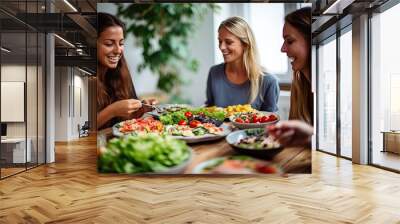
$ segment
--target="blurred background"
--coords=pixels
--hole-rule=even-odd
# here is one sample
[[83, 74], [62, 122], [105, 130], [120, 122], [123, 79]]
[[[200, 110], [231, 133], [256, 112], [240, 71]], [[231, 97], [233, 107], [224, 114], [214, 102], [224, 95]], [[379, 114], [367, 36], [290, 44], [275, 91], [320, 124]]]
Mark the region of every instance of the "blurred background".
[[280, 81], [281, 92], [279, 102], [279, 114], [283, 119], [287, 119], [289, 107], [290, 85], [292, 73], [286, 54], [279, 52], [283, 42], [282, 31], [284, 23], [284, 16], [292, 11], [304, 6], [311, 6], [310, 3], [219, 3], [212, 4], [204, 3], [195, 3], [173, 4], [166, 3], [154, 4], [131, 4], [97, 3], [97, 12], [106, 12], [118, 16], [127, 26], [127, 34], [125, 44], [125, 54], [132, 74], [135, 87], [137, 92], [140, 97], [156, 96], [163, 103], [187, 103], [196, 106], [202, 106], [206, 99], [206, 83], [210, 67], [223, 62], [222, 55], [218, 47], [217, 30], [220, 22], [231, 16], [241, 16], [249, 23], [255, 35], [260, 54], [261, 63], [266, 68], [268, 73], [276, 75]]

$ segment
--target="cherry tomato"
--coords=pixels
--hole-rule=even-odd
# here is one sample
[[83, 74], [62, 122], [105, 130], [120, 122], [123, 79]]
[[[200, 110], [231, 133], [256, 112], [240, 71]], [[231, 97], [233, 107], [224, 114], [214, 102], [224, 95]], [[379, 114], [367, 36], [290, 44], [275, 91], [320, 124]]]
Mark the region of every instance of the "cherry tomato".
[[187, 122], [184, 120], [180, 120], [178, 123], [178, 125], [187, 125]]
[[260, 118], [260, 122], [263, 123], [265, 123], [269, 121], [268, 119], [270, 118], [267, 116], [263, 116]]
[[243, 119], [239, 118], [237, 118], [236, 117], [235, 122], [240, 123], [244, 123]]
[[190, 122], [190, 126], [191, 128], [195, 128], [199, 126], [200, 124], [201, 126], [201, 122], [196, 120], [194, 120]]
[[256, 167], [257, 171], [263, 173], [271, 174], [272, 173], [276, 173], [277, 171], [275, 167], [271, 166], [258, 166], [260, 167]]
[[253, 115], [252, 118], [252, 123], [256, 123], [259, 122], [259, 117], [258, 119], [257, 115]]
[[273, 121], [277, 120], [277, 117], [275, 115], [271, 114], [269, 117], [270, 122], [271, 121]]
[[189, 118], [193, 116], [193, 115], [190, 111], [186, 111], [188, 112], [185, 112], [184, 116], [187, 118]]
[[244, 121], [244, 123], [250, 123], [250, 119], [248, 118], [247, 117]]

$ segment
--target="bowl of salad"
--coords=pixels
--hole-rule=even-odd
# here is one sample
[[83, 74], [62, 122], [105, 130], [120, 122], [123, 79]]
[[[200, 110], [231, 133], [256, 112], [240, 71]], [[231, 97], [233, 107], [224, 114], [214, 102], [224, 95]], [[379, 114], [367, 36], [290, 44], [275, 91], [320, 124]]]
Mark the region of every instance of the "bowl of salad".
[[277, 154], [282, 151], [283, 147], [279, 143], [275, 141], [266, 133], [264, 128], [259, 128], [255, 129], [249, 129], [236, 131], [231, 133], [226, 137], [226, 141], [239, 153], [262, 159], [270, 160]]
[[104, 173], [116, 173], [139, 174], [182, 174], [192, 160], [192, 152], [191, 148], [187, 146], [185, 142], [180, 140], [175, 139], [169, 136], [163, 136], [149, 133], [151, 134], [133, 136], [132, 135], [111, 139], [105, 147], [101, 147], [98, 160], [98, 171]]
[[278, 122], [280, 119], [279, 115], [275, 113], [269, 112], [258, 111], [254, 112], [250, 112], [238, 113], [231, 116], [230, 115], [230, 120], [234, 126], [240, 129], [261, 128]]

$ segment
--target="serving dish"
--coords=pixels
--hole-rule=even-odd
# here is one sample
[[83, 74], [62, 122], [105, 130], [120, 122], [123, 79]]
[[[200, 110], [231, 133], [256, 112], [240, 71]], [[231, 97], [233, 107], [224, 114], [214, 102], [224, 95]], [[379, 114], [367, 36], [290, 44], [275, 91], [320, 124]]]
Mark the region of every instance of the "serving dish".
[[282, 170], [279, 166], [271, 162], [259, 160], [248, 156], [233, 156], [219, 157], [208, 160], [203, 162], [199, 164], [193, 169], [192, 173], [197, 174], [281, 174]]
[[241, 130], [235, 131], [231, 133], [226, 137], [226, 141], [233, 147], [236, 152], [247, 155], [257, 158], [268, 160], [272, 159], [272, 158], [283, 150], [283, 147], [278, 143], [269, 138], [268, 135], [263, 128], [259, 128], [255, 129], [251, 129]]
[[256, 112], [251, 112], [237, 113], [233, 115], [229, 118], [233, 125], [238, 128], [241, 129], [262, 128], [269, 125], [277, 123], [280, 119], [279, 115], [275, 113], [271, 112], [258, 111]]

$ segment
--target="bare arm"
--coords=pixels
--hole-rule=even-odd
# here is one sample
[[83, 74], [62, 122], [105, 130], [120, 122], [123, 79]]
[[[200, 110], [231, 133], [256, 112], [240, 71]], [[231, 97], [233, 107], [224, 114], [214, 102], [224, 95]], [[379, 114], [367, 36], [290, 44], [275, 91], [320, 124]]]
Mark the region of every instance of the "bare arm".
[[112, 104], [97, 113], [97, 126], [100, 127], [101, 127], [110, 120], [115, 117], [114, 113], [112, 109]]
[[115, 117], [122, 117], [128, 119], [135, 117], [142, 116], [140, 115], [144, 113], [139, 110], [143, 107], [140, 101], [135, 99], [128, 99], [126, 100], [120, 100], [113, 103], [109, 105], [105, 108], [99, 112], [97, 114], [97, 123], [98, 127], [101, 127], [106, 123]]

